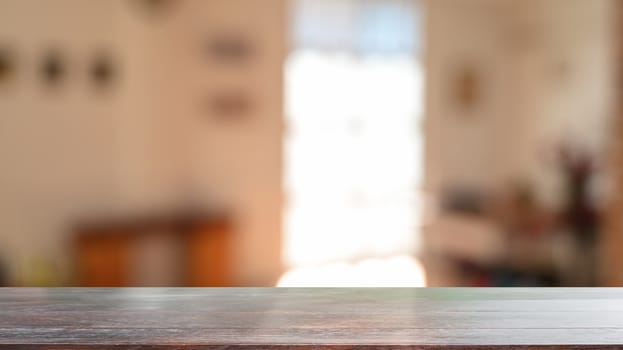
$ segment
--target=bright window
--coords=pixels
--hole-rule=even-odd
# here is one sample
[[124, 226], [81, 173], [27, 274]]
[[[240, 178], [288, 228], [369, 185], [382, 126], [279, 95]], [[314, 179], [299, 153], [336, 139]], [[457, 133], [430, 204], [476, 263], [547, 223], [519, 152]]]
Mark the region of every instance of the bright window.
[[[418, 6], [416, 2], [404, 0], [351, 0], [293, 0], [293, 48], [286, 65], [286, 100], [285, 181], [286, 201], [284, 229], [284, 258], [286, 265], [294, 269], [282, 279], [287, 285], [336, 284], [335, 275], [331, 277], [330, 266], [337, 266], [345, 276], [361, 275], [362, 283], [354, 280], [347, 284], [395, 285], [404, 280], [410, 285], [424, 284], [416, 275], [422, 270], [412, 257], [417, 247], [419, 223], [419, 188], [422, 172], [422, 142], [421, 129], [423, 73], [419, 58]], [[387, 276], [390, 271], [404, 273], [404, 278]], [[375, 271], [376, 278], [365, 271], [366, 267]], [[310, 280], [305, 280], [305, 270]]]

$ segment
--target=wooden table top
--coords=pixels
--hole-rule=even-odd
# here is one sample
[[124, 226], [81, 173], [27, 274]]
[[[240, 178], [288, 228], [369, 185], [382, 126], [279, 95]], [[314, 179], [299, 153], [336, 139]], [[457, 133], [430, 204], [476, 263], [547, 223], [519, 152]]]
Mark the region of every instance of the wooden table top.
[[496, 289], [444, 288], [416, 289], [400, 288], [372, 289], [328, 288], [306, 289], [246, 288], [178, 288], [92, 289], [69, 288], [49, 289], [25, 288], [0, 288], [0, 349], [288, 349], [432, 349], [623, 349], [623, 289], [607, 288], [535, 288]]

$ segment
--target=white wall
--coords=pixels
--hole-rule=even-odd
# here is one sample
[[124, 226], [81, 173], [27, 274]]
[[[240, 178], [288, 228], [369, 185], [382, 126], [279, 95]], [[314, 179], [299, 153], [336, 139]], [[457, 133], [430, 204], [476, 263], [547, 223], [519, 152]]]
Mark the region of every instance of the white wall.
[[[115, 96], [98, 96], [89, 85], [87, 69], [90, 58], [101, 48], [115, 47], [115, 35], [110, 33], [113, 2], [95, 2], [89, 5], [78, 0], [63, 0], [56, 2], [3, 0], [0, 4], [0, 41], [15, 50], [18, 65], [14, 80], [3, 85], [0, 94], [0, 207], [0, 254], [8, 258], [12, 275], [19, 275], [36, 259], [50, 260], [65, 266], [67, 254], [63, 254], [67, 218], [95, 210], [105, 210], [112, 205], [115, 187], [113, 173], [115, 158], [113, 146]], [[65, 54], [68, 61], [67, 79], [56, 89], [47, 89], [40, 76], [40, 61], [48, 48], [57, 48]]]
[[[16, 82], [0, 90], [0, 256], [8, 257], [12, 276], [20, 276], [33, 259], [41, 258], [59, 264], [61, 271], [67, 271], [69, 262], [66, 247], [70, 224], [77, 218], [175, 207], [192, 201], [201, 206], [224, 206], [232, 210], [236, 217], [237, 279], [242, 284], [272, 284], [280, 274], [282, 101], [281, 95], [285, 10], [283, 0], [255, 2], [232, 0], [174, 2], [169, 13], [152, 18], [132, 7], [134, 3], [129, 1], [33, 0], [0, 0], [0, 41], [14, 45], [20, 58]], [[214, 66], [202, 55], [201, 46], [205, 37], [220, 31], [232, 31], [248, 36], [256, 50], [247, 67], [240, 69]], [[241, 121], [217, 121], [202, 106], [207, 96], [224, 87], [233, 87], [247, 91], [253, 97], [253, 112]], [[86, 71], [90, 57], [101, 47], [111, 50], [118, 60], [119, 78], [111, 92], [100, 94], [90, 88]], [[67, 54], [69, 73], [66, 83], [54, 91], [44, 91], [38, 75], [37, 61], [46, 47], [53, 44]]]
[[[426, 163], [425, 187], [435, 195], [446, 184], [464, 184], [487, 190], [502, 187], [522, 176], [535, 183], [544, 202], [553, 205], [561, 199], [558, 166], [544, 153], [554, 151], [558, 143], [570, 139], [584, 145], [595, 153], [603, 153], [611, 116], [613, 67], [612, 45], [613, 0], [533, 0], [432, 0], [427, 3], [427, 36]], [[472, 109], [460, 109], [451, 99], [454, 73], [464, 64], [474, 67], [481, 81], [480, 99]]]

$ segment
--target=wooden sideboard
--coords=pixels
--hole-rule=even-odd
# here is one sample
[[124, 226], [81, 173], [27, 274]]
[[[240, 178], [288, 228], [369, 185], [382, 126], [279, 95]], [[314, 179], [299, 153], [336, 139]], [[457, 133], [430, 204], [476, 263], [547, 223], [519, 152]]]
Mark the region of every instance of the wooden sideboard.
[[623, 349], [623, 289], [577, 288], [568, 289], [524, 288], [433, 288], [429, 289], [391, 288], [332, 288], [291, 289], [283, 288], [146, 288], [98, 289], [62, 288], [58, 289], [0, 288], [0, 349], [81, 349], [205, 349], [301, 349], [372, 350], [389, 349], [412, 350], [443, 349], [544, 349]]
[[234, 284], [232, 275], [233, 235], [230, 222], [225, 216], [217, 215], [175, 214], [177, 215], [153, 215], [127, 219], [103, 220], [76, 225], [73, 245], [76, 282], [77, 286], [92, 287], [165, 286], [230, 286]]

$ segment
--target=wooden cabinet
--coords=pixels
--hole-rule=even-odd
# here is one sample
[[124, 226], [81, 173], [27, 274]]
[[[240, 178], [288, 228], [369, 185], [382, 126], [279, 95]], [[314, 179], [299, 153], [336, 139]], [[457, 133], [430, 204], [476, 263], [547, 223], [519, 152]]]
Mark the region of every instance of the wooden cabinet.
[[231, 264], [232, 260], [232, 231], [228, 219], [223, 216], [207, 215], [175, 215], [173, 216], [156, 216], [133, 219], [103, 221], [84, 224], [77, 226], [74, 242], [76, 284], [81, 286], [96, 287], [152, 286], [229, 286], [233, 284]]

